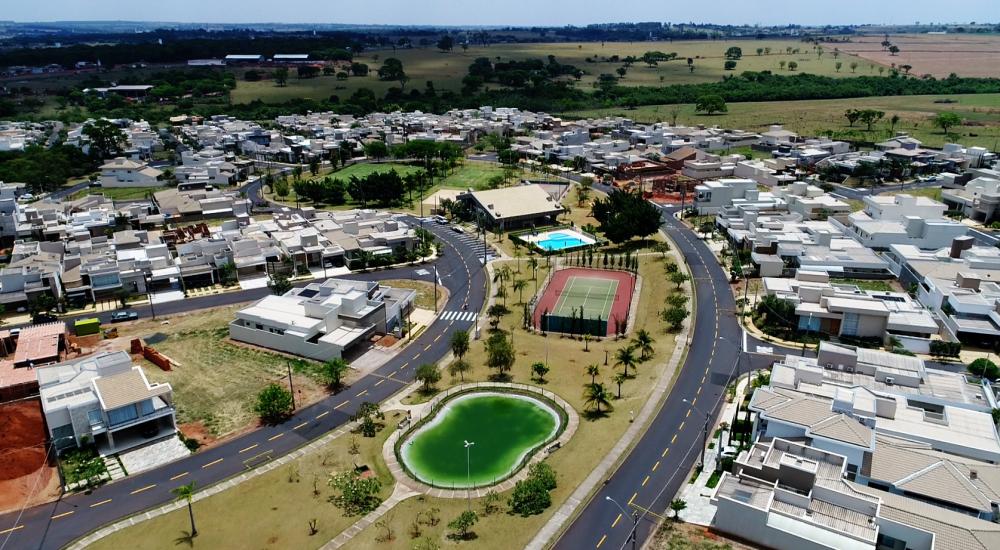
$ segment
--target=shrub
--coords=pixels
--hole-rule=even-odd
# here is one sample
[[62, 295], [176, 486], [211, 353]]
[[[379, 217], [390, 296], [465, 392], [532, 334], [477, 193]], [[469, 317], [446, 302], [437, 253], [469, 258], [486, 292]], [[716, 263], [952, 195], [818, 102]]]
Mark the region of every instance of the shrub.
[[993, 362], [985, 358], [978, 358], [968, 365], [967, 369], [971, 374], [993, 380], [1000, 378], [1000, 368]]

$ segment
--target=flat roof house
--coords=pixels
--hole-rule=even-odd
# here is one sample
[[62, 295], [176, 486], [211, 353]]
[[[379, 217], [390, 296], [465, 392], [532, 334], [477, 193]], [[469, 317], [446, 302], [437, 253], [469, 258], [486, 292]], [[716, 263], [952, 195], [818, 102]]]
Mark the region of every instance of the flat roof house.
[[100, 182], [103, 187], [141, 187], [160, 186], [164, 185], [163, 172], [157, 169], [149, 167], [145, 162], [130, 160], [124, 157], [118, 157], [107, 162], [100, 167], [101, 173]]
[[500, 189], [480, 191], [470, 191], [458, 196], [458, 200], [467, 201], [484, 219], [486, 224], [492, 227], [501, 227], [505, 229], [550, 225], [556, 221], [556, 217], [564, 211], [563, 206], [539, 184], [529, 184]]
[[313, 283], [301, 288], [295, 288], [282, 296], [268, 296], [249, 307], [239, 310], [229, 326], [230, 337], [236, 340], [320, 361], [343, 357], [348, 352], [364, 343], [371, 335], [400, 331], [403, 316], [413, 307], [416, 291], [381, 286], [378, 282], [329, 279], [321, 283]]
[[102, 353], [79, 360], [36, 369], [42, 407], [50, 437], [57, 448], [94, 442], [102, 455], [115, 454], [160, 438], [171, 436], [176, 432], [175, 413], [171, 386], [167, 383], [150, 383], [141, 368], [132, 364], [131, 357], [124, 351]]

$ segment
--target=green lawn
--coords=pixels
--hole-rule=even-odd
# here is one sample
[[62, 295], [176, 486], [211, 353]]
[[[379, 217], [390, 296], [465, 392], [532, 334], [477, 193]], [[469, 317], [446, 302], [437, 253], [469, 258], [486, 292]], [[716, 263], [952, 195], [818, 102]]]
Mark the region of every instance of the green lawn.
[[[234, 103], [246, 103], [257, 99], [267, 102], [281, 102], [301, 97], [327, 100], [332, 94], [344, 99], [360, 88], [369, 88], [379, 97], [390, 87], [399, 87], [399, 82], [384, 82], [377, 79], [375, 71], [387, 57], [400, 58], [410, 81], [404, 91], [414, 88], [423, 89], [425, 81], [432, 81], [436, 89], [458, 91], [470, 64], [478, 57], [488, 57], [494, 60], [546, 59], [551, 54], [561, 63], [574, 65], [586, 73], [579, 81], [570, 81], [581, 89], [592, 90], [598, 76], [603, 73], [613, 74], [624, 63], [605, 60], [617, 55], [621, 59], [630, 56], [641, 57], [645, 51], [677, 52], [679, 58], [650, 67], [640, 62], [633, 64], [620, 84], [628, 86], [651, 86], [719, 81], [723, 75], [746, 71], [779, 70], [779, 61], [796, 61], [799, 66], [797, 72], [836, 76], [851, 76], [850, 62], [858, 62], [856, 75], [875, 74], [878, 64], [843, 53], [835, 60], [831, 46], [821, 58], [812, 52], [809, 45], [793, 40], [759, 40], [715, 41], [706, 40], [669, 42], [589, 42], [498, 44], [486, 47], [473, 45], [465, 52], [458, 48], [445, 54], [434, 48], [416, 48], [407, 50], [362, 52], [354, 61], [368, 64], [372, 70], [367, 77], [352, 77], [342, 81], [330, 75], [302, 80], [292, 77], [282, 88], [269, 81], [247, 82], [241, 78], [231, 96]], [[743, 54], [734, 71], [724, 71], [724, 52], [731, 46], [741, 47]], [[771, 48], [771, 55], [756, 55], [756, 48]], [[786, 54], [786, 48], [800, 48], [800, 54]], [[692, 58], [695, 71], [689, 71], [686, 58]], [[836, 62], [843, 63], [840, 72], [836, 68]], [[500, 87], [494, 83], [486, 87]]]
[[[804, 135], [817, 135], [831, 130], [837, 138], [880, 141], [891, 137], [893, 131], [905, 131], [923, 141], [927, 146], [940, 147], [943, 143], [957, 141], [967, 146], [982, 146], [993, 149], [1000, 140], [1000, 94], [969, 94], [945, 96], [902, 96], [825, 100], [729, 103], [727, 114], [707, 115], [696, 113], [693, 105], [649, 105], [630, 110], [619, 107], [562, 113], [568, 117], [626, 116], [640, 122], [670, 121], [677, 110], [677, 124], [717, 126], [763, 132], [772, 124], [782, 124], [788, 129]], [[860, 122], [851, 129], [844, 115], [845, 110], [870, 108], [884, 111], [886, 115], [869, 133]], [[946, 136], [929, 121], [937, 112], [953, 111], [967, 121], [967, 125], [952, 129], [952, 136]], [[895, 114], [901, 119], [894, 129], [890, 127], [890, 119]], [[934, 102], [943, 98], [954, 99], [956, 103], [943, 104]]]
[[161, 185], [154, 187], [115, 187], [103, 188], [97, 187], [84, 189], [73, 194], [70, 199], [75, 200], [88, 195], [102, 195], [113, 200], [133, 200], [146, 198], [153, 193], [165, 189]]

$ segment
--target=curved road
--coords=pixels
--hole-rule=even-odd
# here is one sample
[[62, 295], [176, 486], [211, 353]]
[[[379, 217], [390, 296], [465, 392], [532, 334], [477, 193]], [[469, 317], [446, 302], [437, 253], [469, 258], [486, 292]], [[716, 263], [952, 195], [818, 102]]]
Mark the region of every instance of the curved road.
[[555, 548], [569, 550], [600, 548], [617, 550], [630, 544], [633, 523], [608, 496], [631, 513], [638, 511], [637, 542], [640, 546], [652, 533], [659, 518], [642, 510], [651, 510], [658, 514], [666, 510], [694, 464], [700, 460], [706, 414], [714, 418], [721, 408], [724, 390], [733, 377], [750, 369], [769, 365], [774, 359], [768, 355], [747, 354], [749, 360], [740, 361], [743, 332], [734, 314], [735, 304], [728, 278], [706, 245], [672, 216], [676, 208], [662, 208], [665, 228], [690, 267], [695, 289], [697, 312], [687, 356], [672, 388], [647, 430], [618, 468], [578, 514], [556, 543]]
[[[244, 460], [270, 451], [272, 458], [282, 456], [345, 424], [361, 402], [381, 402], [412, 381], [417, 367], [425, 362], [435, 362], [448, 353], [451, 333], [457, 330], [468, 330], [474, 321], [446, 321], [439, 316], [432, 325], [390, 361], [337, 394], [297, 411], [294, 416], [279, 425], [263, 427], [173, 463], [102, 486], [87, 494], [69, 494], [59, 501], [27, 509], [20, 518], [17, 512], [0, 515], [0, 548], [60, 548], [101, 526], [173, 500], [170, 490], [180, 485], [192, 482], [202, 488], [246, 471]], [[451, 293], [444, 310], [461, 310], [464, 303], [470, 311], [479, 311], [485, 299], [485, 278], [478, 256], [459, 242], [447, 227], [429, 227], [444, 244], [444, 255], [435, 262], [441, 280]], [[265, 295], [268, 289], [175, 302], [157, 307], [157, 312], [164, 314], [251, 300], [255, 291]], [[404, 278], [411, 268], [362, 274], [350, 274], [350, 278]]]

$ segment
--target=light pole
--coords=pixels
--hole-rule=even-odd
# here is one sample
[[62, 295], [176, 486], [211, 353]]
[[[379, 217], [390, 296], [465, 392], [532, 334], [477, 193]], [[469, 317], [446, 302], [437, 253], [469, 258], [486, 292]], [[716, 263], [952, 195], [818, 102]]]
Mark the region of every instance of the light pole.
[[692, 403], [692, 402], [685, 398], [683, 402], [689, 405], [692, 409], [701, 414], [705, 417], [705, 421], [703, 431], [703, 444], [701, 448], [701, 465], [704, 469], [705, 461], [705, 454], [708, 436], [709, 424], [711, 417]]
[[468, 510], [471, 511], [471, 469], [470, 448], [476, 443], [465, 440], [464, 445], [467, 452], [467, 496]]
[[145, 283], [147, 298], [150, 305], [150, 309], [152, 317], [152, 321], [156, 319], [154, 305], [151, 292], [152, 278], [152, 274], [144, 274]]
[[808, 316], [808, 325], [807, 323], [805, 338], [804, 338], [801, 352], [801, 356], [804, 357], [806, 349], [808, 339], [811, 328], [813, 316], [811, 312]]
[[[632, 513], [631, 517], [633, 521], [633, 527], [629, 535], [631, 542], [632, 549], [635, 550], [636, 546], [638, 515], [637, 513]], [[623, 515], [628, 516], [630, 515], [616, 500], [611, 497], [606, 495], [604, 499], [616, 505], [621, 511]]]
[[293, 383], [292, 378], [292, 374], [290, 361], [286, 361], [286, 364], [288, 375], [289, 388], [292, 400], [292, 405], [293, 411], [295, 408], [295, 397]]

